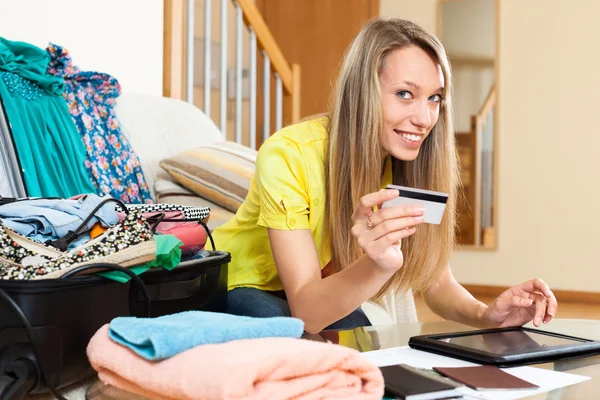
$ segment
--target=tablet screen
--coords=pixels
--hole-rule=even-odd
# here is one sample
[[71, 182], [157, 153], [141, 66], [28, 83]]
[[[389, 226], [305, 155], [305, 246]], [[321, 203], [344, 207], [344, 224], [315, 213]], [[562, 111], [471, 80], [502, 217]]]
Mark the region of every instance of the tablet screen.
[[582, 343], [582, 341], [551, 336], [528, 331], [514, 330], [516, 331], [498, 332], [455, 337], [449, 338], [438, 338], [438, 340], [457, 345], [500, 355], [511, 353], [525, 353], [542, 350], [544, 348]]

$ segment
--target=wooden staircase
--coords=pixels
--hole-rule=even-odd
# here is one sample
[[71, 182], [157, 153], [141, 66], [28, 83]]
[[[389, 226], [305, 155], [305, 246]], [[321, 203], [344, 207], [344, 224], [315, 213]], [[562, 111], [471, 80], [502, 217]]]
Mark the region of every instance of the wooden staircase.
[[[163, 95], [184, 100], [201, 107], [206, 114], [211, 117], [227, 138], [255, 149], [274, 132], [283, 126], [284, 106], [289, 119], [286, 123], [297, 123], [301, 117], [300, 102], [301, 74], [299, 65], [288, 63], [253, 0], [164, 0], [164, 52]], [[211, 58], [215, 44], [220, 55], [219, 71], [213, 71]], [[203, 76], [193, 76], [198, 59], [204, 65]], [[203, 53], [195, 54], [195, 44], [199, 41], [203, 42]], [[235, 78], [231, 84], [227, 81], [229, 69], [235, 69]], [[246, 72], [249, 95], [243, 95], [245, 85], [243, 76]], [[211, 86], [212, 76], [218, 74], [218, 88]], [[249, 54], [249, 65], [244, 65], [243, 54]], [[213, 35], [213, 25], [220, 28], [220, 34]], [[235, 66], [231, 68], [232, 60], [228, 51], [232, 49]], [[195, 96], [194, 91], [201, 87], [201, 95]], [[235, 95], [231, 99], [228, 89], [233, 89]], [[250, 40], [243, 39], [246, 34]]]
[[496, 245], [495, 236], [495, 222], [493, 218], [494, 194], [492, 190], [494, 177], [493, 158], [494, 113], [496, 102], [496, 88], [492, 87], [477, 115], [472, 116], [470, 132], [456, 133], [456, 141], [461, 171], [461, 179], [463, 186], [463, 192], [457, 203], [458, 212], [457, 225], [457, 243], [462, 246], [479, 246], [485, 248], [492, 248]]

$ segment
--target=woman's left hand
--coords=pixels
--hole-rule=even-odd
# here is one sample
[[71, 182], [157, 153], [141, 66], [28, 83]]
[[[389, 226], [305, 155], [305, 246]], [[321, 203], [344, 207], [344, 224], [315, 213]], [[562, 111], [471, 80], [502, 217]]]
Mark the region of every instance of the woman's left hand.
[[548, 286], [541, 279], [534, 279], [513, 287], [504, 292], [487, 307], [482, 316], [482, 322], [485, 327], [508, 327], [521, 326], [533, 320], [533, 324], [537, 327], [544, 323], [550, 322], [556, 314], [557, 308], [557, 301], [554, 295]]

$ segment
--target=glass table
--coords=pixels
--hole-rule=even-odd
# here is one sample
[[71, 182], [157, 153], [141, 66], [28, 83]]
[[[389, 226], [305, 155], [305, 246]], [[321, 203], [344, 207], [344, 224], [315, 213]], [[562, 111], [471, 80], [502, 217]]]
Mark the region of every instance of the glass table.
[[[384, 325], [380, 326], [359, 328], [343, 331], [324, 331], [316, 335], [305, 335], [305, 338], [314, 340], [329, 341], [350, 347], [362, 352], [402, 346], [407, 346], [410, 337], [420, 335], [473, 330], [475, 328], [447, 321], [438, 322]], [[559, 389], [532, 397], [529, 399], [574, 400], [586, 400], [600, 398], [600, 355], [588, 357], [562, 360], [551, 363], [539, 364], [534, 365], [535, 367], [587, 376], [591, 379], [575, 385]], [[555, 319], [550, 324], [542, 326], [536, 329], [595, 340], [600, 340], [600, 321], [594, 320], [562, 319]], [[525, 327], [536, 328], [529, 324]]]

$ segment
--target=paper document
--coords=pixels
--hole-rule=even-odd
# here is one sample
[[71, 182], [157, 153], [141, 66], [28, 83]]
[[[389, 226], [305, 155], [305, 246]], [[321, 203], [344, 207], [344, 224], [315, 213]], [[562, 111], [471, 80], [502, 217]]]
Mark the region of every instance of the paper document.
[[[523, 398], [579, 383], [589, 379], [589, 377], [526, 366], [521, 367], [503, 368], [504, 371], [540, 387], [536, 389], [478, 391], [465, 386], [458, 389], [467, 399], [490, 400], [510, 400]], [[364, 357], [371, 361], [379, 367], [403, 363], [414, 367], [430, 369], [434, 367], [463, 367], [480, 365], [474, 363], [413, 349], [407, 346], [361, 353]]]

